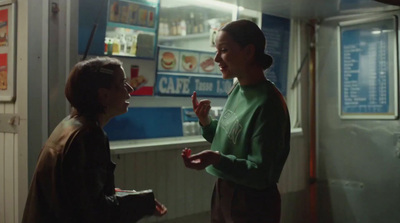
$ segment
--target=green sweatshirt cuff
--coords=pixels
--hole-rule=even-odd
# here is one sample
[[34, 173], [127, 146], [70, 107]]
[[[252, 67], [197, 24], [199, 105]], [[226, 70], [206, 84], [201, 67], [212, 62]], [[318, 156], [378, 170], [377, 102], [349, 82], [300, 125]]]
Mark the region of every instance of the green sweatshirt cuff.
[[217, 127], [218, 121], [214, 120], [212, 120], [210, 124], [206, 126], [202, 126], [202, 134], [205, 139], [210, 142], [212, 142], [212, 140], [214, 136], [216, 127]]
[[230, 166], [232, 166], [233, 161], [233, 157], [231, 156], [220, 153], [221, 157], [220, 156], [220, 161], [216, 164], [212, 165], [215, 166], [213, 167], [219, 170], [224, 170], [225, 173], [231, 169]]

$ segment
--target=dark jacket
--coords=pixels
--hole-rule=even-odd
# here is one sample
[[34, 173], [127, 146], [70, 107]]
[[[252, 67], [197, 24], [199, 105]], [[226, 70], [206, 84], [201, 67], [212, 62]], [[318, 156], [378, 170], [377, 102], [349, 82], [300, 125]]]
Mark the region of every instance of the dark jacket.
[[[55, 129], [41, 150], [34, 175], [31, 183], [23, 217], [22, 223], [54, 223], [97, 222], [120, 222], [120, 207], [119, 202], [115, 194], [114, 175], [115, 164], [110, 160], [110, 151], [108, 138], [101, 127], [94, 121], [88, 121], [82, 118], [67, 116]], [[132, 214], [137, 213], [136, 221], [145, 215], [151, 215], [155, 209], [154, 194], [130, 203], [141, 203], [137, 205], [132, 205]]]

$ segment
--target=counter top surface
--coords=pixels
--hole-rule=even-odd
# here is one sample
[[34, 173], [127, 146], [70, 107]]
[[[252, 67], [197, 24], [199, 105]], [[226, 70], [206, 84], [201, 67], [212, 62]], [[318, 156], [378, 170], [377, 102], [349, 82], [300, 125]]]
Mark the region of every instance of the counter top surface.
[[[146, 139], [132, 140], [110, 141], [111, 154], [123, 154], [137, 152], [162, 150], [171, 149], [175, 149], [181, 147], [182, 149], [186, 147], [191, 147], [206, 146], [211, 144], [205, 140], [201, 135], [195, 136], [186, 136], [180, 137], [160, 138]], [[302, 135], [302, 128], [297, 128], [291, 130], [292, 137]]]

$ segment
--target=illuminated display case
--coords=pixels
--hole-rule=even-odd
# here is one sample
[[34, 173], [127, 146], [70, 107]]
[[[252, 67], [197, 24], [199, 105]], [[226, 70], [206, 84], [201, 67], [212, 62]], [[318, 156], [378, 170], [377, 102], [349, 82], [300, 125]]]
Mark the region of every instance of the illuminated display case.
[[[147, 58], [154, 59], [156, 55], [157, 45], [171, 47], [193, 50], [197, 50], [214, 51], [213, 42], [211, 37], [213, 32], [221, 26], [226, 23], [234, 20], [243, 18], [251, 20], [257, 23], [261, 26], [261, 13], [228, 3], [212, 0], [205, 0], [201, 1], [193, 0], [107, 0], [103, 5], [97, 0], [86, 0], [84, 1], [79, 1], [79, 54], [83, 55], [88, 48], [88, 55], [102, 55]], [[95, 30], [94, 35], [91, 40], [91, 33]], [[86, 13], [90, 11], [94, 13]]]
[[215, 51], [212, 39], [212, 33], [224, 24], [237, 19], [238, 18], [244, 18], [249, 19], [259, 24], [261, 15], [260, 13], [248, 10], [229, 3], [212, 0], [204, 0], [200, 1], [194, 0], [160, 0], [160, 19], [158, 33], [158, 45], [160, 46], [173, 47], [192, 50], [198, 50]]
[[157, 38], [156, 32], [158, 25], [158, 18], [159, 0], [109, 0], [108, 3], [107, 20], [106, 33], [104, 41], [104, 54], [107, 55], [122, 56], [148, 58], [154, 58], [156, 48]]
[[104, 1], [92, 0], [79, 1], [79, 44], [78, 49], [79, 54], [95, 55], [98, 56], [104, 55], [113, 56], [134, 57], [146, 59], [154, 59], [157, 47], [157, 32], [159, 21], [158, 17], [160, 4], [159, 0], [106, 0]]

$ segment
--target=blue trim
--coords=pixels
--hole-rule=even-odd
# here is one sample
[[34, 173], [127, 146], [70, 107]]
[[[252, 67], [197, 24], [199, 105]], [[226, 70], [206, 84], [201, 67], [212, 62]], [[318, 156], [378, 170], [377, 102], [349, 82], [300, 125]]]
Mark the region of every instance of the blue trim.
[[129, 108], [127, 113], [113, 118], [105, 127], [104, 129], [110, 140], [120, 140], [141, 139], [165, 137], [174, 137], [183, 136], [182, 121], [182, 112], [180, 107], [143, 107], [141, 108]]

